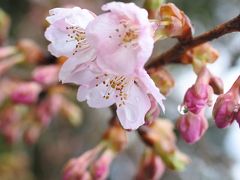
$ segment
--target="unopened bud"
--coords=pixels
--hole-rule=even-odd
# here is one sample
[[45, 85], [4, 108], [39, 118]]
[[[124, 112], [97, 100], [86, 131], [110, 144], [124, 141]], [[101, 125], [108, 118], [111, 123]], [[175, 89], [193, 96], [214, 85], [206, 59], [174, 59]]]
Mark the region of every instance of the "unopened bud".
[[101, 155], [93, 164], [91, 170], [92, 178], [95, 180], [106, 180], [109, 174], [110, 166], [112, 162], [112, 161], [115, 157], [115, 152], [113, 150], [109, 149], [106, 149]]
[[46, 85], [50, 85], [57, 84], [58, 82], [58, 78], [59, 66], [57, 65], [50, 65], [46, 66], [42, 66], [38, 67], [35, 69], [34, 70], [32, 74], [33, 78], [33, 80], [41, 84]]
[[213, 110], [213, 116], [215, 120], [216, 125], [220, 128], [224, 128], [230, 125], [236, 119], [238, 123], [238, 113], [240, 110], [240, 76], [239, 76], [232, 86], [228, 92], [219, 96], [216, 101]]
[[[162, 120], [157, 120], [152, 123], [152, 124], [148, 126], [144, 126], [140, 127], [138, 131], [140, 136], [143, 141], [153, 149], [156, 154], [160, 156], [166, 165], [168, 167], [172, 169], [178, 170], [182, 170], [186, 165], [189, 162], [187, 156], [186, 156], [179, 152], [179, 151], [176, 146], [176, 138], [173, 129], [173, 125], [170, 121], [160, 119]], [[181, 156], [177, 155], [181, 154]]]
[[188, 89], [185, 95], [183, 104], [187, 107], [187, 109], [193, 113], [197, 114], [198, 113], [206, 106], [209, 99], [209, 85], [203, 84], [198, 84], [198, 86], [193, 85], [192, 87]]
[[190, 112], [182, 116], [178, 119], [177, 126], [178, 130], [179, 130], [182, 137], [186, 142], [192, 144], [198, 141], [204, 134], [208, 127], [208, 123], [206, 118], [204, 116], [203, 111], [198, 114], [194, 114]]
[[155, 33], [156, 39], [158, 39], [166, 37], [175, 37], [179, 39], [180, 40], [185, 40], [190, 39], [192, 38], [192, 34], [193, 28], [189, 19], [184, 13], [184, 12], [180, 10], [172, 3], [166, 3], [168, 4], [163, 4], [160, 8], [160, 10], [158, 16], [158, 22], [159, 26]]
[[174, 80], [172, 76], [165, 68], [161, 67], [159, 68], [152, 68], [148, 70], [149, 73], [151, 77], [160, 91], [163, 95], [167, 95], [174, 86], [175, 84]]
[[209, 84], [213, 89], [214, 93], [214, 94], [219, 95], [223, 93], [224, 91], [224, 85], [222, 79], [218, 77], [214, 76], [212, 77], [211, 78]]
[[71, 159], [65, 166], [64, 170], [63, 171], [63, 179], [66, 180], [79, 180], [77, 179], [84, 180], [90, 180], [91, 178], [90, 172], [87, 170], [89, 166], [93, 161], [95, 159], [96, 159], [100, 152], [103, 150], [104, 146], [102, 146], [102, 143], [94, 148], [86, 152], [80, 156], [81, 157]]
[[17, 44], [17, 47], [23, 54], [24, 55], [27, 62], [32, 64], [36, 64], [42, 61], [43, 61], [44, 55], [42, 49], [33, 41], [29, 39], [24, 39], [20, 40]]
[[19, 83], [19, 85], [15, 87], [11, 94], [11, 100], [16, 103], [25, 104], [29, 104], [36, 103], [38, 99], [39, 93], [40, 93], [42, 89], [40, 85], [34, 82], [21, 82], [23, 83]]
[[209, 43], [205, 43], [195, 47], [189, 50], [184, 54], [182, 58], [182, 62], [186, 64], [192, 64], [195, 72], [197, 73], [205, 66], [210, 63], [211, 64], [215, 62], [218, 59], [219, 55], [218, 51], [212, 47]]
[[114, 120], [114, 125], [113, 123], [105, 133], [103, 136], [103, 140], [106, 141], [110, 149], [114, 150], [114, 151], [118, 152], [122, 150], [126, 147], [127, 141], [126, 133], [125, 131], [120, 125], [117, 120]]
[[235, 113], [234, 111], [236, 107], [237, 103], [237, 102], [234, 96], [230, 93], [225, 93], [227, 94], [220, 95], [217, 99], [213, 109], [213, 116], [216, 124], [218, 128], [224, 128], [230, 125], [231, 125], [235, 118]]
[[58, 94], [54, 94], [49, 97], [47, 97], [41, 101], [38, 105], [36, 109], [36, 114], [38, 119], [43, 126], [48, 126], [52, 119], [60, 109], [62, 102], [62, 96]]
[[143, 155], [141, 160], [139, 168], [136, 175], [135, 180], [159, 180], [162, 176], [165, 171], [165, 166], [163, 162], [160, 157], [156, 155], [153, 151], [149, 150], [147, 150]]

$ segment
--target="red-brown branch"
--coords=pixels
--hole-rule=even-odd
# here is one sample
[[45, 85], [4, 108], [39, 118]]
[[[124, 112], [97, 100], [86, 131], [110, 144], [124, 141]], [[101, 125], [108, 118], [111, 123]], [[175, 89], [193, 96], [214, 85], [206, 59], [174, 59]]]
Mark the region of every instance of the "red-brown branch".
[[188, 50], [199, 45], [218, 38], [226, 34], [234, 32], [239, 32], [240, 30], [240, 13], [238, 16], [218, 26], [213, 29], [194, 38], [186, 40], [187, 41], [177, 43], [176, 45], [169, 50], [159, 56], [155, 58], [146, 65], [146, 68], [157, 67], [165, 64], [174, 63], [181, 63], [181, 58], [184, 53]]

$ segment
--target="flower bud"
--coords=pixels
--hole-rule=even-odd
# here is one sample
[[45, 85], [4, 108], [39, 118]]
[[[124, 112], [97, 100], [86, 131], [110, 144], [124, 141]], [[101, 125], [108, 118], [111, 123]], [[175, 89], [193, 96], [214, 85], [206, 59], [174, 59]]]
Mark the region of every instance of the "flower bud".
[[38, 119], [41, 123], [44, 126], [48, 126], [48, 125], [51, 121], [51, 120], [56, 114], [59, 110], [61, 106], [62, 102], [62, 96], [58, 94], [55, 94], [48, 97], [47, 97], [41, 101], [38, 105], [36, 109], [36, 114]]
[[224, 91], [224, 85], [222, 79], [218, 77], [214, 76], [213, 75], [210, 79], [209, 85], [213, 88], [214, 94], [219, 95], [223, 93]]
[[40, 62], [43, 61], [44, 55], [42, 49], [33, 41], [29, 39], [24, 39], [20, 40], [17, 44], [18, 45], [16, 45], [19, 50], [20, 51], [24, 54], [25, 58], [28, 63], [35, 64]]
[[168, 167], [172, 169], [179, 170], [183, 170], [186, 165], [189, 162], [187, 157], [184, 154], [180, 153], [176, 146], [176, 139], [175, 135], [173, 131], [173, 124], [168, 120], [164, 120], [161, 119], [154, 121], [151, 125], [147, 126], [143, 126], [139, 128], [138, 132], [141, 138], [148, 146], [152, 147], [155, 153], [160, 156], [166, 165]]
[[34, 70], [32, 74], [33, 78], [33, 80], [41, 84], [49, 86], [50, 85], [56, 84], [58, 82], [58, 78], [59, 66], [55, 65], [50, 65], [46, 66], [42, 66], [38, 67], [35, 69]]
[[153, 95], [149, 95], [150, 103], [151, 101], [151, 106], [145, 117], [145, 123], [146, 125], [150, 124], [158, 118], [160, 113], [160, 109], [157, 102], [152, 96]]
[[187, 109], [193, 113], [197, 114], [206, 106], [209, 99], [209, 85], [205, 84], [198, 84], [197, 86], [195, 85], [188, 89], [185, 95], [183, 104], [187, 107]]
[[177, 127], [183, 139], [188, 143], [192, 144], [198, 141], [203, 135], [207, 129], [208, 127], [208, 123], [205, 117], [204, 116], [203, 111], [198, 114], [194, 114], [190, 112], [180, 117], [177, 122]]
[[159, 88], [160, 91], [163, 95], [167, 95], [172, 88], [174, 87], [175, 83], [173, 78], [169, 72], [164, 68], [162, 67], [158, 67], [160, 68], [152, 68], [148, 70], [148, 72], [158, 88]]
[[182, 58], [182, 62], [186, 64], [192, 64], [195, 72], [197, 73], [205, 66], [209, 63], [211, 64], [215, 62], [218, 59], [219, 55], [218, 51], [212, 47], [209, 43], [204, 43], [189, 50], [184, 54]]
[[232, 86], [228, 92], [219, 96], [216, 101], [213, 110], [213, 116], [216, 124], [218, 128], [224, 128], [230, 125], [236, 119], [238, 123], [239, 121], [239, 117], [238, 113], [240, 110], [240, 76], [239, 76]]
[[155, 36], [159, 38], [156, 39], [158, 39], [162, 37], [175, 37], [181, 40], [191, 39], [192, 38], [192, 34], [193, 28], [189, 19], [184, 13], [184, 12], [180, 10], [172, 3], [166, 3], [168, 4], [163, 4], [160, 8], [160, 10], [157, 18], [158, 20], [159, 26], [156, 32], [155, 31]]
[[19, 85], [15, 87], [11, 94], [11, 100], [16, 103], [25, 104], [29, 104], [36, 103], [38, 99], [39, 93], [40, 93], [42, 89], [40, 85], [34, 82], [21, 82], [23, 83], [19, 83]]
[[112, 120], [114, 121], [113, 123], [108, 129], [103, 136], [103, 140], [108, 144], [109, 148], [117, 152], [121, 151], [125, 148], [127, 143], [127, 139], [125, 130], [121, 127], [117, 120]]
[[235, 109], [238, 102], [237, 102], [235, 97], [234, 96], [231, 92], [228, 92], [228, 93], [221, 95], [217, 98], [216, 102], [213, 108], [213, 116], [217, 127], [220, 128], [224, 128], [230, 125], [231, 125], [235, 118]]
[[148, 179], [155, 180], [159, 180], [162, 176], [165, 171], [165, 166], [163, 162], [160, 157], [159, 157], [150, 150], [147, 150], [143, 155], [141, 160], [139, 168], [136, 175], [135, 180], [150, 180]]
[[87, 180], [91, 179], [90, 173], [89, 173], [87, 169], [94, 159], [96, 159], [99, 153], [103, 150], [104, 146], [102, 146], [102, 143], [94, 148], [86, 152], [80, 156], [81, 157], [71, 159], [65, 166], [64, 170], [63, 171], [63, 180], [74, 180], [78, 179], [83, 180]]
[[106, 149], [101, 155], [93, 164], [91, 170], [92, 178], [95, 180], [106, 180], [109, 174], [110, 164], [111, 166], [112, 161], [115, 157], [115, 152], [110, 149]]

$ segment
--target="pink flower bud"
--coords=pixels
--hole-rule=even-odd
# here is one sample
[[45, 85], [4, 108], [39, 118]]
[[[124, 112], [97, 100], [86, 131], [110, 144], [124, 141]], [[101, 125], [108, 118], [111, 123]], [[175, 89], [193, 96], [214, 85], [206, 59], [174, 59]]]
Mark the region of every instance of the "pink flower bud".
[[40, 93], [42, 89], [40, 85], [34, 82], [21, 82], [23, 83], [19, 83], [19, 85], [15, 87], [15, 88], [11, 94], [11, 99], [16, 103], [25, 104], [29, 104], [36, 103], [38, 99], [39, 93]]
[[108, 175], [109, 175], [109, 171], [111, 163], [115, 156], [115, 152], [110, 149], [106, 149], [108, 150], [105, 150], [98, 160], [93, 164], [92, 169], [92, 176], [94, 180], [103, 180], [107, 179]]
[[235, 119], [234, 114], [235, 113], [234, 110], [236, 106], [237, 103], [235, 98], [232, 93], [225, 93], [227, 94], [220, 95], [217, 99], [213, 109], [213, 116], [215, 120], [215, 122], [218, 128], [224, 128], [230, 125], [234, 120]]
[[42, 50], [38, 44], [37, 44], [33, 41], [29, 39], [21, 39], [17, 44], [17, 48], [22, 52], [25, 57], [25, 58], [28, 63], [35, 64], [40, 62], [43, 61], [44, 57], [43, 51]]
[[41, 101], [36, 110], [36, 112], [38, 119], [44, 126], [48, 126], [48, 125], [53, 117], [54, 117], [59, 110], [61, 106], [62, 102], [62, 96], [57, 94], [53, 95], [50, 95], [52, 96], [46, 98]]
[[198, 114], [194, 114], [190, 112], [182, 116], [178, 119], [177, 126], [178, 130], [179, 130], [182, 137], [186, 142], [191, 144], [197, 142], [203, 135], [207, 129], [208, 127], [208, 123], [205, 117], [204, 116], [203, 111]]
[[185, 155], [178, 150], [176, 146], [176, 139], [175, 134], [173, 130], [173, 125], [170, 120], [158, 119], [148, 126], [143, 126], [139, 129], [138, 130], [140, 137], [143, 141], [144, 142], [153, 149], [155, 153], [161, 157], [167, 167], [171, 169], [178, 170], [183, 170], [185, 167], [189, 162], [189, 160], [186, 155]]
[[63, 174], [63, 180], [87, 180], [91, 179], [90, 176], [90, 174], [87, 169], [94, 159], [96, 159], [96, 158], [100, 152], [101, 151], [103, 150], [103, 146], [101, 145], [97, 146], [95, 148], [88, 151], [81, 155], [80, 157], [72, 159], [67, 163], [64, 169]]
[[218, 77], [214, 76], [212, 76], [210, 80], [209, 85], [213, 88], [214, 94], [220, 95], [221, 94], [224, 92], [224, 85], [222, 79]]
[[224, 94], [219, 96], [217, 99], [213, 109], [213, 116], [215, 120], [216, 125], [220, 128], [224, 128], [230, 125], [236, 119], [239, 124], [239, 114], [238, 116], [240, 109], [240, 76], [239, 76], [232, 86], [228, 92]]
[[165, 171], [165, 166], [163, 162], [160, 157], [155, 154], [155, 153], [150, 150], [145, 152], [140, 163], [140, 166], [138, 170], [137, 174], [135, 178], [135, 180], [159, 180], [162, 176]]
[[150, 103], [151, 101], [151, 106], [145, 117], [145, 124], [150, 124], [158, 118], [160, 114], [160, 109], [156, 100], [150, 95], [149, 94]]
[[184, 103], [183, 103], [188, 109], [190, 111], [193, 113], [197, 114], [206, 106], [209, 99], [209, 85], [205, 84], [200, 84], [196, 85], [198, 86], [194, 85], [190, 88], [187, 91], [184, 98]]
[[37, 67], [33, 72], [33, 80], [41, 84], [45, 85], [49, 85], [56, 84], [58, 82], [58, 78], [59, 66], [55, 65], [48, 65], [50, 66], [45, 66]]

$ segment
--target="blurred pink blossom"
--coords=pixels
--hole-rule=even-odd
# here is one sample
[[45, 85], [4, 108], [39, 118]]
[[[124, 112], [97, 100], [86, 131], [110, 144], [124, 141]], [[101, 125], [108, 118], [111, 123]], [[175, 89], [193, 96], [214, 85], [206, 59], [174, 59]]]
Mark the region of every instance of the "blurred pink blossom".
[[38, 119], [41, 123], [44, 126], [48, 126], [52, 119], [56, 114], [59, 110], [61, 106], [62, 100], [62, 96], [58, 94], [54, 94], [42, 100], [38, 106], [37, 105], [36, 114]]
[[109, 149], [106, 149], [102, 154], [93, 164], [92, 169], [92, 175], [94, 180], [106, 180], [109, 174], [110, 169], [110, 165], [111, 165], [113, 159], [115, 158], [116, 154], [113, 150]]
[[142, 159], [140, 163], [140, 166], [137, 172], [137, 174], [135, 178], [135, 180], [159, 180], [162, 176], [164, 174], [165, 170], [166, 169], [164, 164], [161, 158], [153, 152], [151, 150], [147, 150], [143, 155]]
[[38, 83], [32, 82], [20, 82], [13, 90], [11, 94], [11, 98], [13, 102], [23, 104], [29, 104], [36, 103], [38, 99], [39, 93], [41, 92], [42, 88]]
[[42, 66], [35, 68], [33, 72], [32, 71], [33, 80], [41, 84], [46, 85], [52, 85], [57, 83], [58, 82], [58, 78], [59, 66], [57, 65], [50, 65], [46, 66]]

